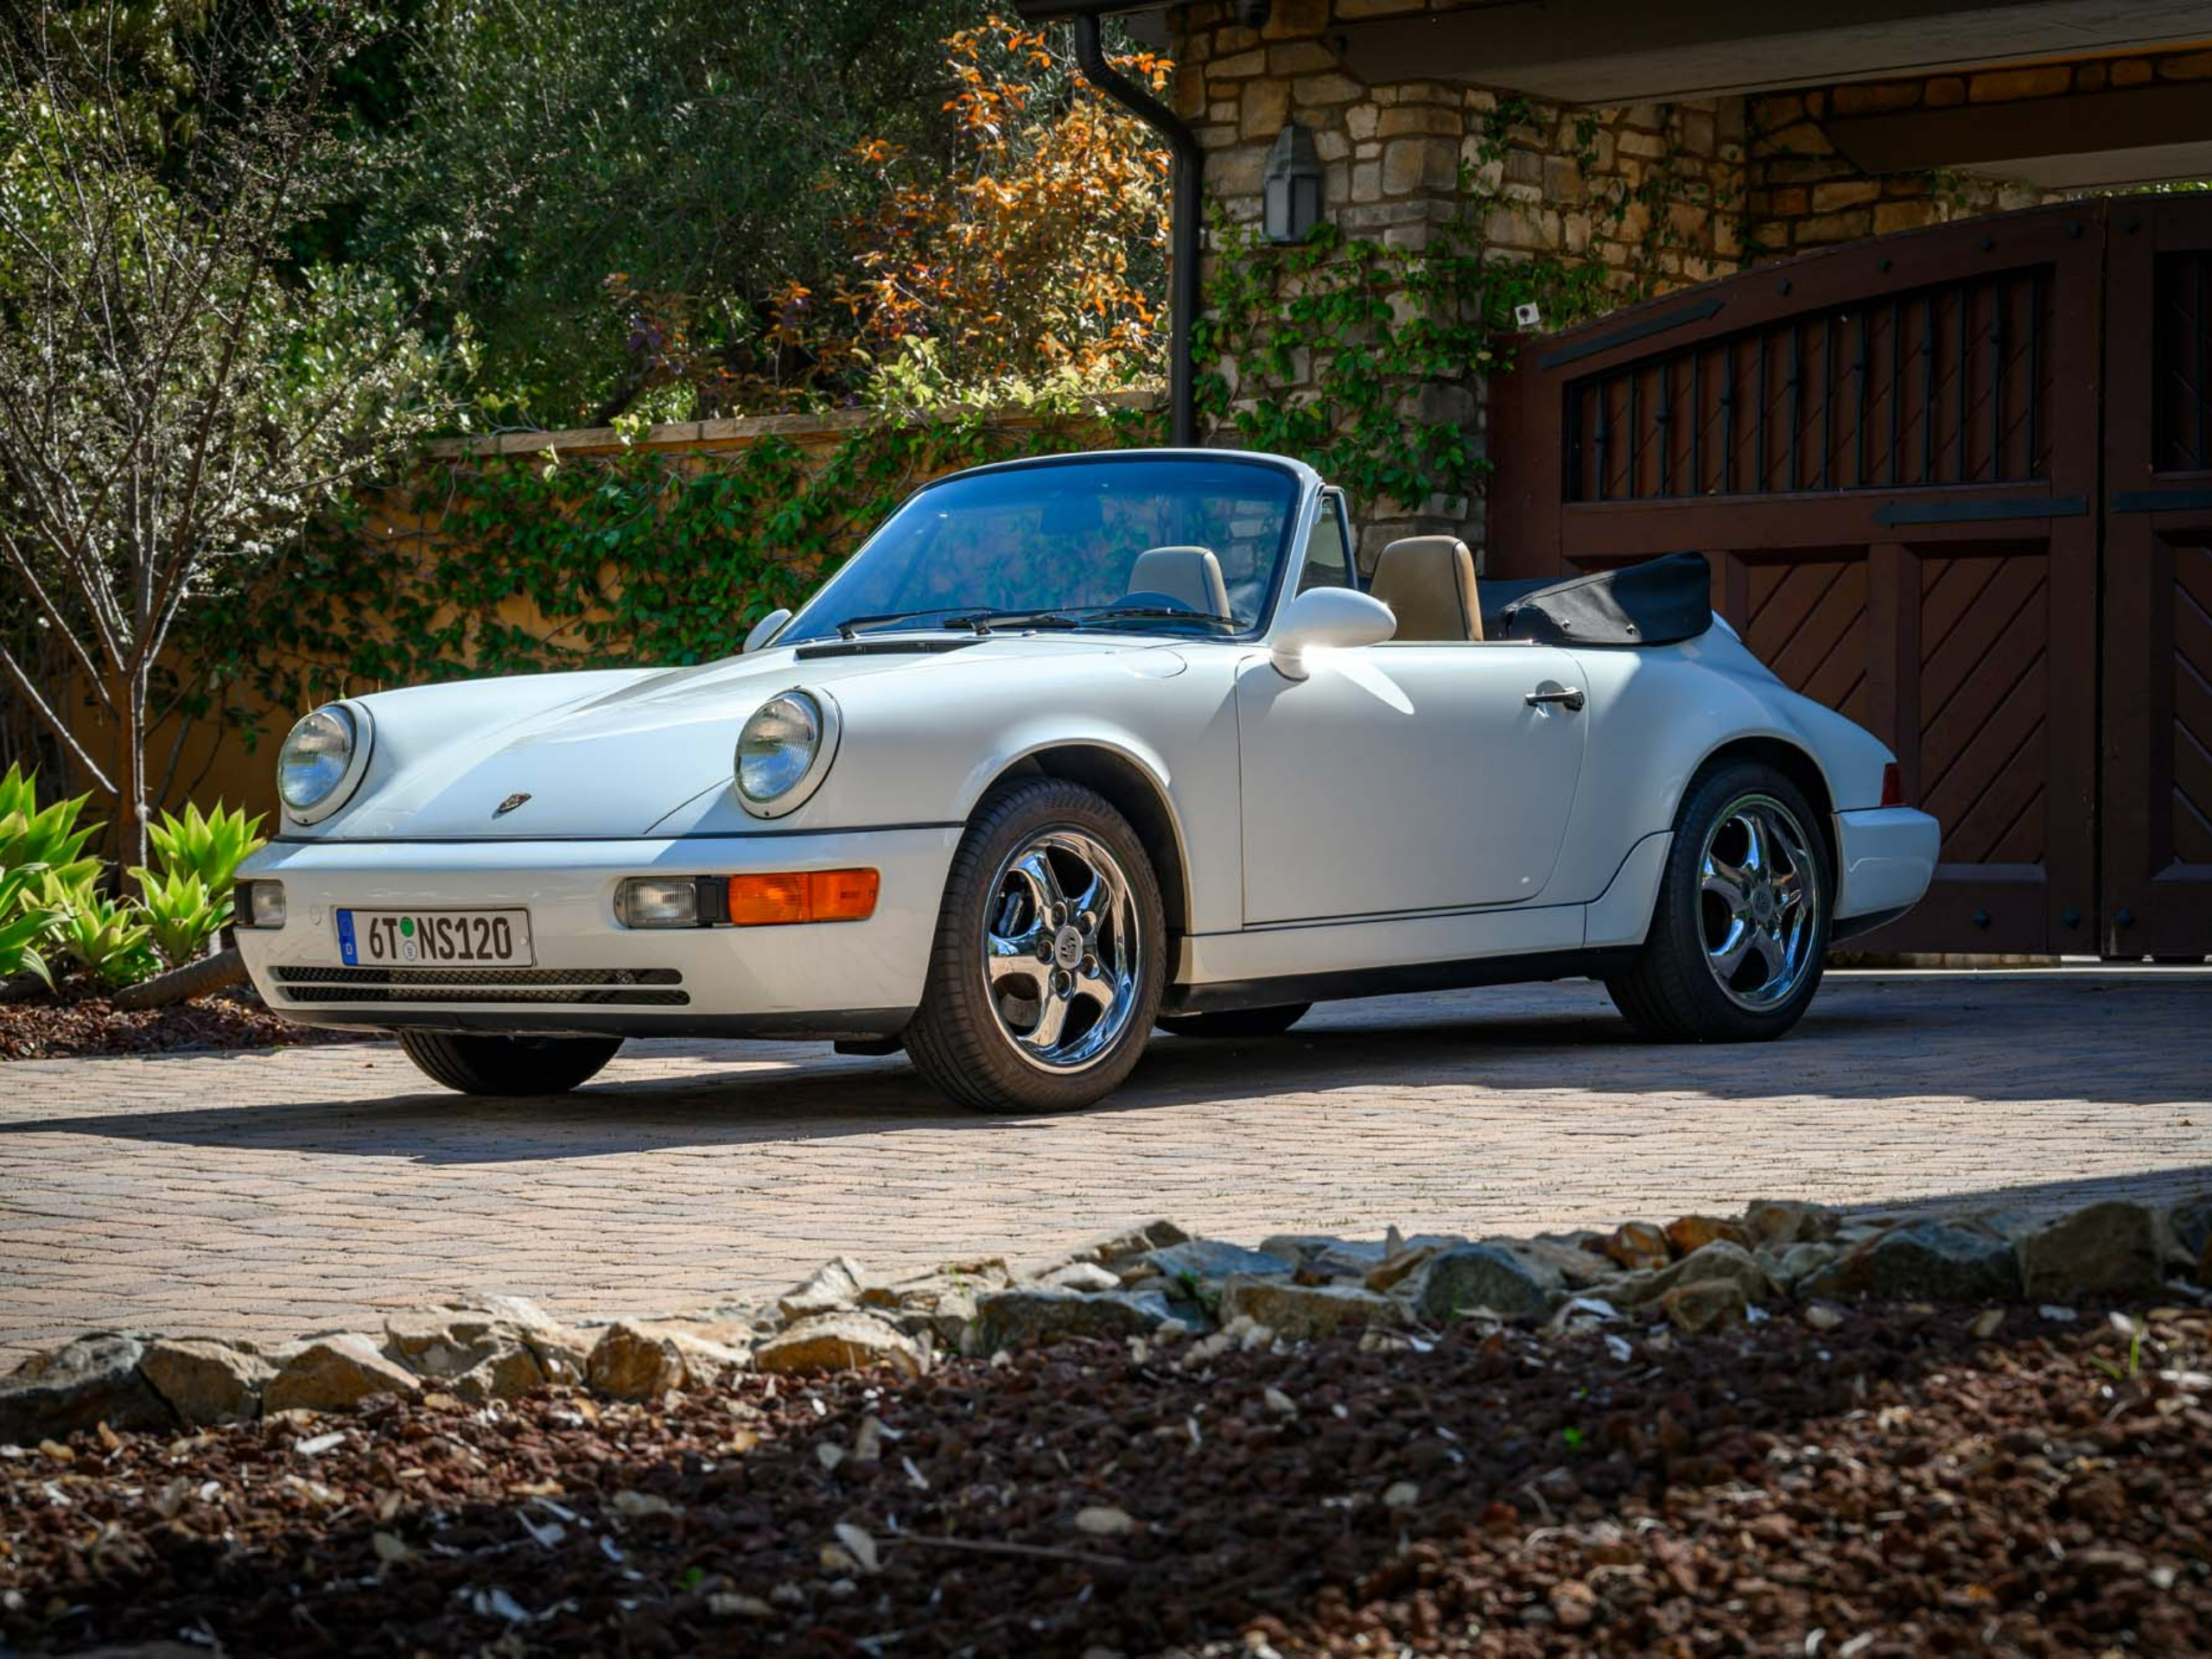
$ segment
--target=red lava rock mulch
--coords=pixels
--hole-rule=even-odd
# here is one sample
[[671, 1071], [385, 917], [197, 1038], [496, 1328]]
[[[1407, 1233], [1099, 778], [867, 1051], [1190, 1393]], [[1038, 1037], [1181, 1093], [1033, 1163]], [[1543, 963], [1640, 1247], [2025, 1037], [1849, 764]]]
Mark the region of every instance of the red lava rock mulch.
[[170, 1052], [188, 1049], [233, 1050], [360, 1039], [360, 1035], [301, 1026], [276, 1015], [258, 1002], [219, 996], [149, 1010], [119, 1011], [101, 995], [63, 996], [22, 1001], [0, 1001], [0, 1061]]
[[2099, 1313], [2065, 1324], [2015, 1308], [1993, 1338], [1971, 1337], [1966, 1313], [1894, 1308], [1854, 1313], [1827, 1333], [1786, 1319], [1699, 1339], [1588, 1335], [1549, 1340], [1462, 1325], [1429, 1352], [1363, 1351], [1349, 1338], [1178, 1370], [1173, 1355], [1077, 1344], [1001, 1363], [950, 1361], [917, 1382], [852, 1375], [810, 1384], [742, 1375], [722, 1388], [631, 1408], [560, 1395], [474, 1411], [439, 1397], [345, 1419], [282, 1419], [194, 1438], [87, 1436], [0, 1463], [0, 1641], [35, 1652], [191, 1636], [233, 1653], [783, 1653], [804, 1656], [1600, 1654], [2202, 1654], [2212, 1649], [2212, 1313], [2161, 1310], [2136, 1355]]

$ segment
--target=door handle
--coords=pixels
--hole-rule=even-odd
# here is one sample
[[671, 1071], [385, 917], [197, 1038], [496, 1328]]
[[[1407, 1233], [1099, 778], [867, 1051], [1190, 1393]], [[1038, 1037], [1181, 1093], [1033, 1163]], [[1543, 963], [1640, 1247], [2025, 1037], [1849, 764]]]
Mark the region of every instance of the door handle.
[[1547, 681], [1537, 689], [1526, 694], [1524, 702], [1532, 707], [1556, 704], [1571, 712], [1580, 712], [1586, 705], [1585, 693], [1579, 688], [1562, 687]]

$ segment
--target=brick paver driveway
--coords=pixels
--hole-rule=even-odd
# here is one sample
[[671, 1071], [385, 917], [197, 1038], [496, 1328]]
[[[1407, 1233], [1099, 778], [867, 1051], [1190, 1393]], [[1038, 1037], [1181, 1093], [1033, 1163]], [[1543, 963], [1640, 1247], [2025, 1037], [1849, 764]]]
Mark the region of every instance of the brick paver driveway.
[[1834, 977], [1798, 1036], [1770, 1046], [1682, 1051], [1633, 1045], [1596, 986], [1582, 983], [1336, 1006], [1280, 1040], [1221, 1045], [1160, 1039], [1133, 1085], [1104, 1108], [1067, 1118], [987, 1119], [948, 1109], [898, 1060], [837, 1059], [820, 1048], [639, 1044], [587, 1090], [561, 1100], [483, 1103], [429, 1089], [391, 1046], [0, 1065], [0, 1358], [91, 1327], [214, 1331], [270, 1338], [377, 1321], [377, 1311], [468, 1289], [517, 1291], [563, 1313], [675, 1311], [783, 1287], [839, 1250], [883, 1273], [977, 1252], [1041, 1251], [1149, 1214], [1248, 1241], [1274, 1229], [1529, 1230], [1726, 1207], [1763, 1195], [1891, 1205], [1955, 1196], [2040, 1208], [2120, 1191], [2172, 1196], [2212, 1185], [2212, 979], [2136, 976]]

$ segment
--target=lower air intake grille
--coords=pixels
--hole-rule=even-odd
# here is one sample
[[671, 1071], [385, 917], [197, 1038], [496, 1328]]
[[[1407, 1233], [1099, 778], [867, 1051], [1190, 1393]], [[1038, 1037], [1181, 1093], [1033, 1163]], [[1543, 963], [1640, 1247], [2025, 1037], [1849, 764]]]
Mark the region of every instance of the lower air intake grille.
[[418, 969], [334, 966], [276, 968], [275, 976], [287, 1000], [296, 1003], [365, 1004], [423, 1001], [502, 1005], [537, 1004], [683, 1007], [690, 1001], [677, 970], [646, 969]]

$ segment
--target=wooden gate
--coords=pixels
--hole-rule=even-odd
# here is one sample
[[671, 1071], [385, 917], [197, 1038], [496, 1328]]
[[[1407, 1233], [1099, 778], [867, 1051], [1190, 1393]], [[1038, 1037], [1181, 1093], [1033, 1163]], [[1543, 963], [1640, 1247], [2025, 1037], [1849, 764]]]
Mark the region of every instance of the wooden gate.
[[2212, 950], [2212, 200], [2190, 196], [2116, 201], [2110, 209], [2104, 539], [2103, 941], [2107, 954], [2198, 957]]
[[1554, 575], [1689, 548], [1713, 556], [1716, 605], [1783, 681], [1867, 725], [1898, 753], [1909, 797], [1942, 821], [1942, 868], [1927, 902], [1864, 944], [1878, 950], [2199, 955], [2212, 950], [2212, 385], [2206, 374], [2212, 270], [2212, 202], [2077, 203], [1889, 237], [1714, 283], [1524, 346], [1518, 366], [1495, 385], [1487, 570], [1503, 576]]

